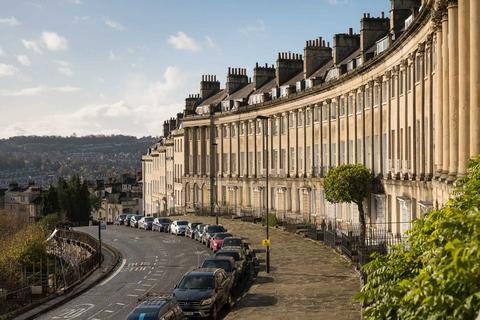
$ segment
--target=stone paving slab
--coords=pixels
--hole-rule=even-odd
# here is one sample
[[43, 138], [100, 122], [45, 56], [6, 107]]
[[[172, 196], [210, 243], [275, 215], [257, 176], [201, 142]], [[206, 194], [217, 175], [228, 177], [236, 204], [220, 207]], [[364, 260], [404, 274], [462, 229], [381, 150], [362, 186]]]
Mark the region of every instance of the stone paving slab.
[[[353, 300], [353, 296], [360, 291], [360, 282], [358, 274], [348, 260], [321, 243], [290, 233], [274, 228], [270, 228], [271, 250], [271, 269], [269, 275], [264, 271], [260, 272], [254, 283], [243, 299], [236, 305], [225, 319], [305, 319], [340, 320], [361, 319], [361, 305]], [[260, 224], [255, 224], [221, 217], [219, 223], [223, 225], [232, 233], [244, 237], [251, 243], [252, 247], [262, 252], [256, 254], [263, 265], [266, 257], [260, 241], [265, 237], [265, 228]], [[212, 217], [200, 217], [188, 215], [186, 220], [212, 223], [216, 220]]]

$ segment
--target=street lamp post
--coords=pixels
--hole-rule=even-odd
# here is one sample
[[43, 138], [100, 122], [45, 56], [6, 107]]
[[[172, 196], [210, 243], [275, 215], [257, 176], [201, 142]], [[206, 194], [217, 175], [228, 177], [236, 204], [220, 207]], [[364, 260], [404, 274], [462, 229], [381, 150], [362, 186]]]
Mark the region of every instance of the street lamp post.
[[260, 115], [256, 117], [258, 120], [262, 120], [263, 134], [263, 139], [266, 139], [265, 146], [265, 153], [266, 175], [266, 189], [265, 187], [266, 197], [266, 237], [268, 245], [266, 247], [266, 272], [269, 273], [270, 269], [270, 253], [269, 246], [270, 248], [269, 239], [269, 203], [268, 199], [269, 195], [269, 188], [268, 184], [269, 176], [269, 165], [268, 142], [268, 133], [266, 129], [266, 123], [268, 127], [268, 122], [269, 117]]

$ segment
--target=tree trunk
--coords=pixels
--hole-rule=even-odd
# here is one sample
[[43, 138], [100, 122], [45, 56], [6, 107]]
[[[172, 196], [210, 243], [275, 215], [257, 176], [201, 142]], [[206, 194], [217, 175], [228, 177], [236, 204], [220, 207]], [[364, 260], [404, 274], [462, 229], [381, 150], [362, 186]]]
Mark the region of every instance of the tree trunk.
[[361, 226], [360, 237], [360, 250], [363, 250], [365, 246], [366, 230], [366, 226], [365, 215], [364, 211], [363, 204], [364, 203], [360, 202], [358, 203], [357, 204], [359, 213], [359, 217]]

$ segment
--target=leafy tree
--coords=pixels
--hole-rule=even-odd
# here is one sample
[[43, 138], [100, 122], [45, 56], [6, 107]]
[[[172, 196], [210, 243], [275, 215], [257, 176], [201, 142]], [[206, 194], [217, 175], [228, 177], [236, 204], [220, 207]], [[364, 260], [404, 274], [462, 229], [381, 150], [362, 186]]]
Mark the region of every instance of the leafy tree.
[[92, 203], [90, 197], [90, 193], [88, 189], [88, 185], [86, 181], [82, 181], [78, 175], [75, 175], [68, 181], [62, 178], [58, 179], [58, 199], [60, 210], [65, 213], [67, 219], [72, 222], [83, 224], [87, 223], [90, 218], [92, 209]]
[[392, 248], [389, 254], [377, 257], [363, 268], [368, 280], [357, 298], [365, 305], [364, 319], [474, 319], [480, 310], [480, 216], [479, 212], [480, 202], [480, 155], [469, 162], [469, 168], [466, 176], [458, 180], [452, 197], [444, 207], [438, 210], [434, 210], [414, 222], [408, 238], [405, 242]]
[[370, 171], [364, 166], [360, 164], [344, 164], [330, 170], [324, 181], [325, 196], [326, 200], [332, 203], [355, 203], [358, 207], [361, 229], [360, 240], [363, 246], [366, 232], [366, 223], [363, 202], [368, 196], [372, 187], [373, 181]]
[[57, 190], [54, 186], [51, 185], [46, 193], [42, 194], [42, 208], [41, 212], [42, 216], [46, 216], [53, 213], [57, 213], [61, 210], [60, 209]]

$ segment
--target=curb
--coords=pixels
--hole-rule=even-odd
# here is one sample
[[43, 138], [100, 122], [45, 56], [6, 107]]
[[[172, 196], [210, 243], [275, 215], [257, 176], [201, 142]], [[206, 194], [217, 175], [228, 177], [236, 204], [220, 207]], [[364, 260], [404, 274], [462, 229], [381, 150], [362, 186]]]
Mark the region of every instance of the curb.
[[[110, 268], [98, 278], [87, 286], [74, 293], [70, 295], [67, 294], [64, 298], [53, 304], [32, 315], [22, 319], [29, 320], [37, 318], [37, 317], [50, 311], [72, 300], [95, 286], [106, 278], [111, 275], [113, 271], [117, 268], [122, 258], [121, 253], [116, 249], [108, 244], [102, 243], [102, 247], [113, 253], [113, 260], [114, 262]], [[46, 302], [61, 296], [64, 294], [60, 294], [53, 297], [45, 301], [41, 301], [30, 308], [21, 313], [25, 313], [29, 311], [34, 309], [40, 305]], [[73, 287], [67, 291], [71, 292], [90, 276], [94, 272], [98, 270], [98, 268], [93, 270], [80, 282]], [[23, 314], [14, 314], [13, 317], [18, 317]]]

